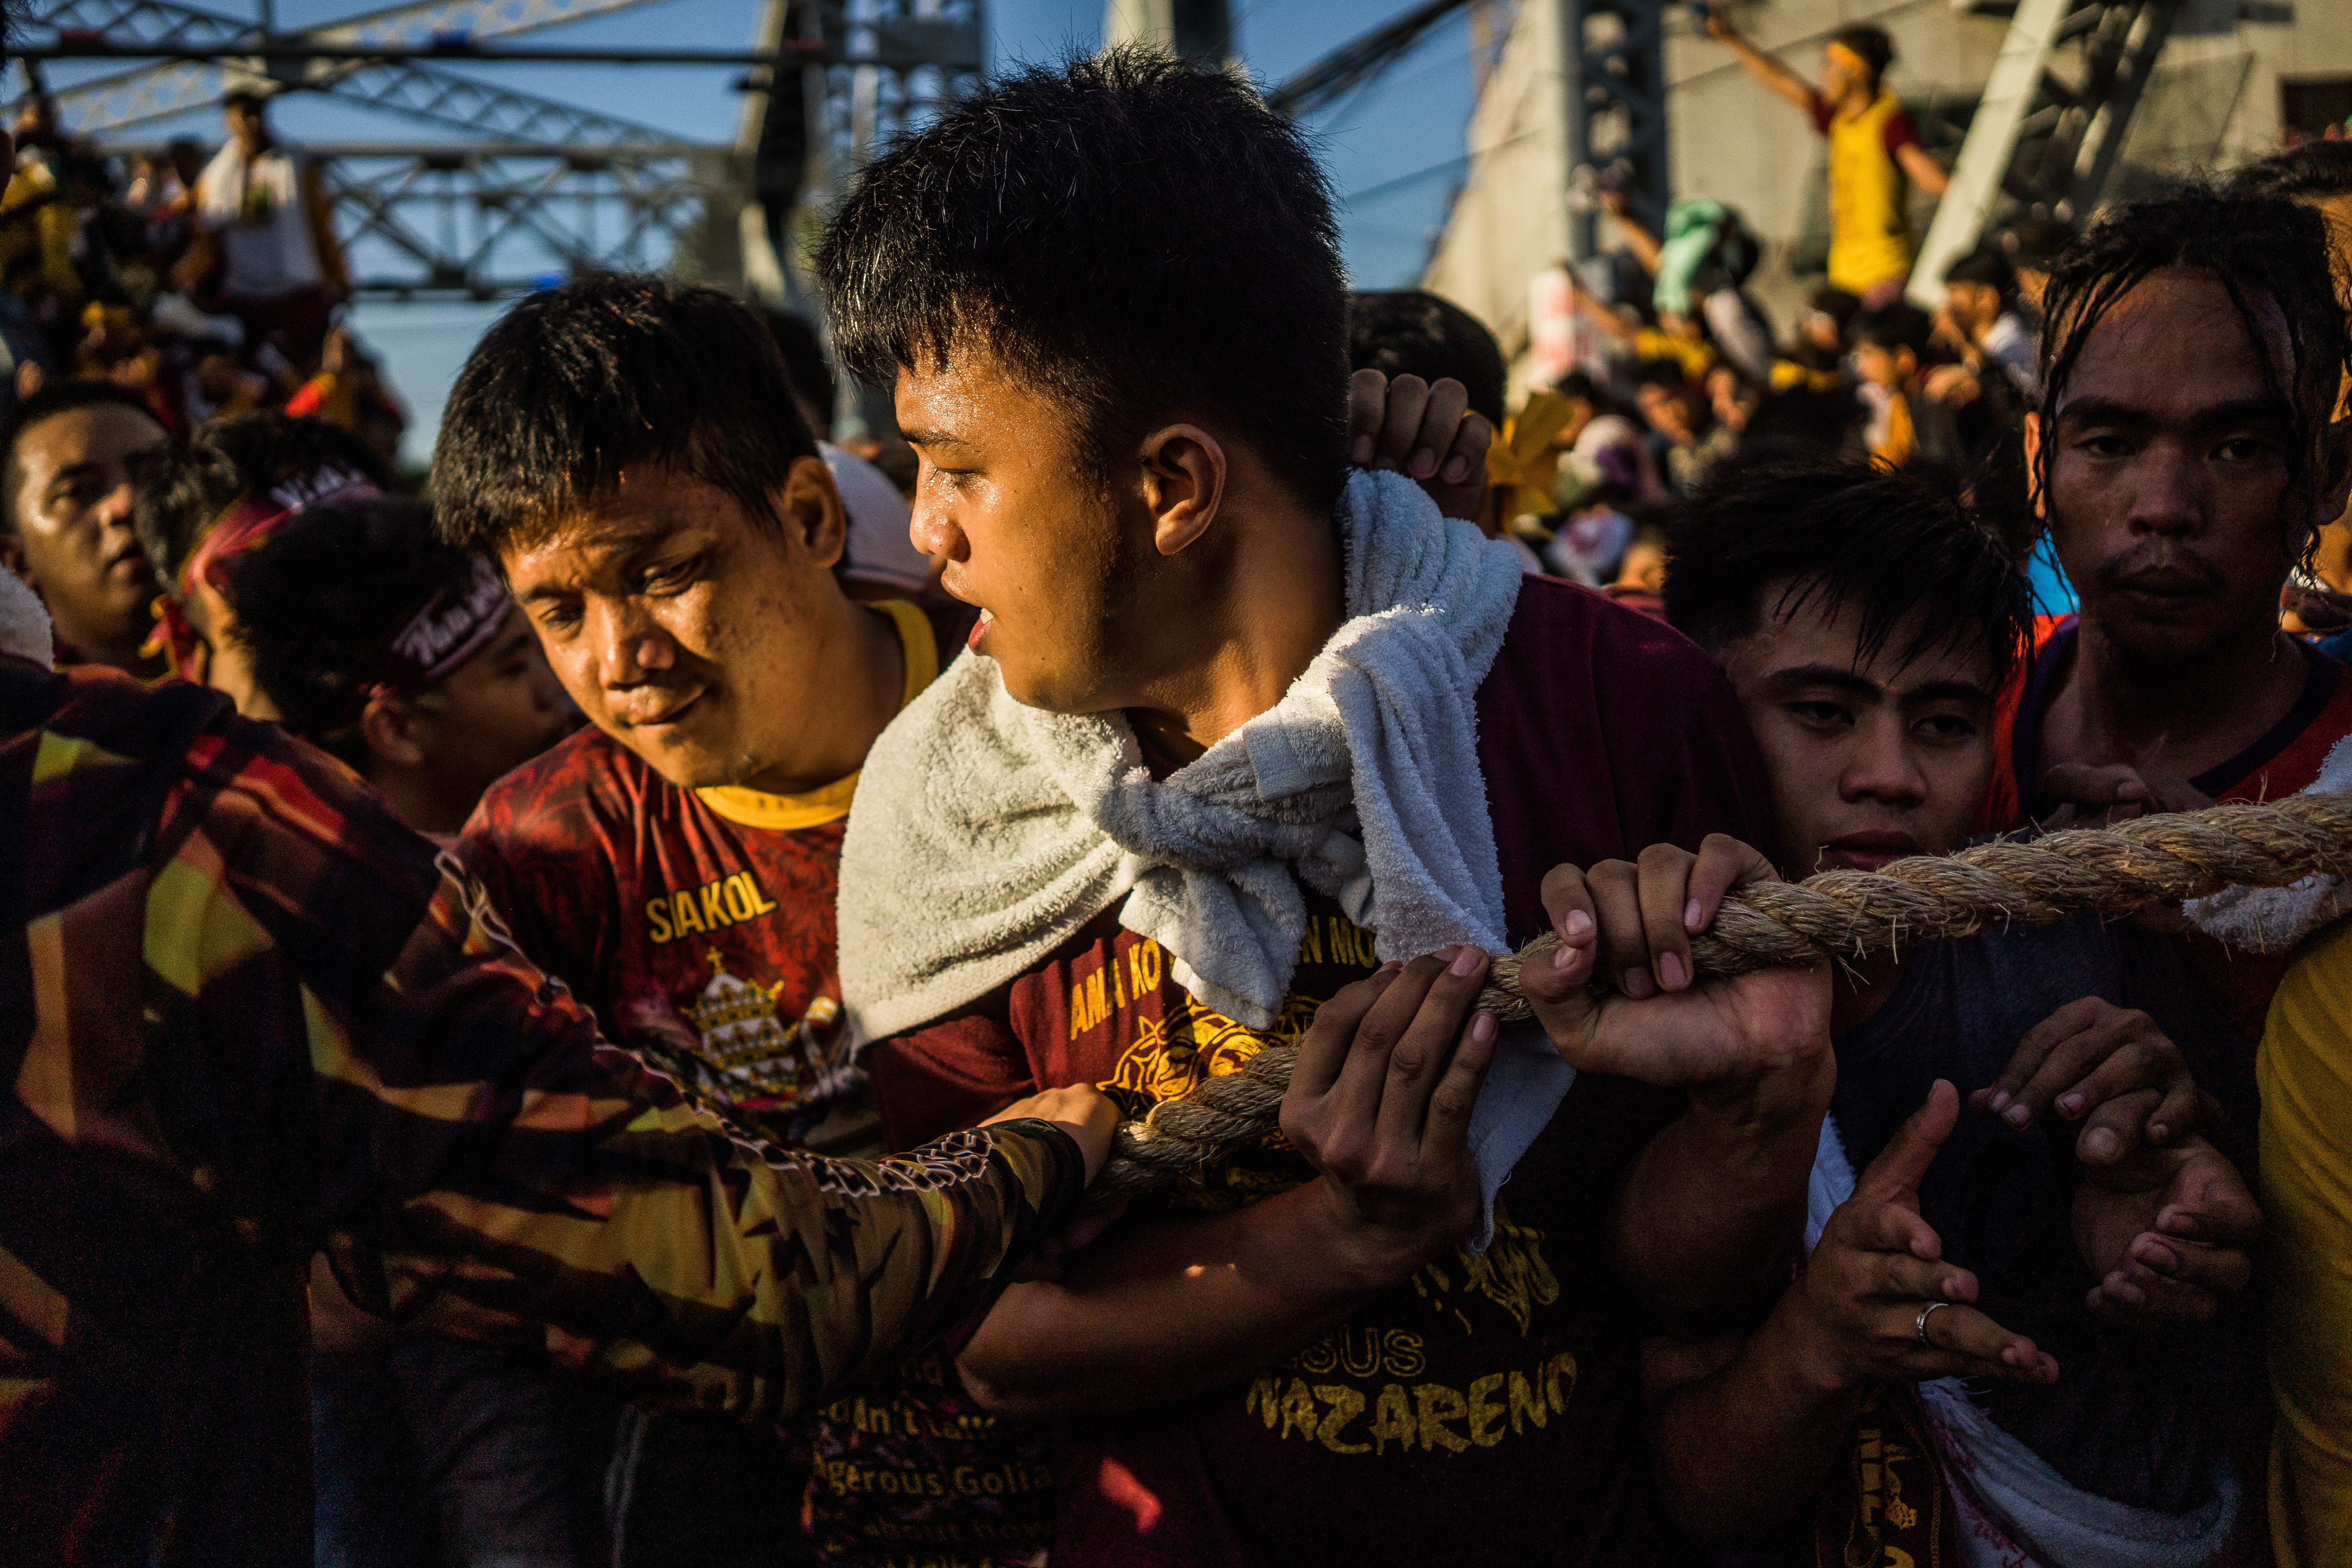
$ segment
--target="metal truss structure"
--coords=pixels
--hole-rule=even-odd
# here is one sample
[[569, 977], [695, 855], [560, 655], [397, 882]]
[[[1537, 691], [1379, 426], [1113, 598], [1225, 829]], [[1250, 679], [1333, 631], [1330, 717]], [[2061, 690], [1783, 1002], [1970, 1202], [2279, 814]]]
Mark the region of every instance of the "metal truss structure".
[[[1551, 0], [1560, 6], [1567, 89], [1567, 159], [1570, 168], [1617, 169], [1634, 215], [1654, 233], [1660, 233], [1671, 196], [1667, 146], [1668, 125], [1662, 31], [1663, 0]], [[1596, 214], [1590, 207], [1570, 204], [1570, 255], [1580, 260], [1596, 254]]]
[[2098, 204], [2119, 159], [2127, 128], [2170, 31], [2179, 0], [2021, 0], [1963, 144], [1951, 183], [1921, 249], [1906, 292], [1916, 304], [1939, 303], [1944, 268], [1973, 249], [1989, 229], [2023, 217], [2047, 216], [2080, 224]]
[[[347, 240], [393, 263], [361, 278], [362, 292], [376, 296], [494, 298], [537, 287], [551, 274], [663, 263], [686, 246], [723, 253], [739, 272], [757, 272], [752, 246], [733, 241], [739, 210], [764, 215], [763, 236], [788, 256], [793, 212], [935, 103], [976, 81], [984, 66], [982, 0], [770, 0], [758, 49], [740, 55], [513, 48], [483, 45], [541, 28], [634, 9], [655, 0], [441, 0], [383, 9], [292, 31], [275, 27], [267, 0], [257, 18], [234, 16], [171, 0], [47, 0], [25, 28], [28, 58], [146, 58], [153, 62], [70, 84], [51, 94], [62, 126], [111, 152], [150, 151], [159, 122], [216, 103], [230, 91], [312, 91], [463, 136], [454, 142], [315, 145]], [[736, 147], [685, 142], [648, 124], [481, 80], [447, 64], [532, 58], [746, 65], [746, 131]]]

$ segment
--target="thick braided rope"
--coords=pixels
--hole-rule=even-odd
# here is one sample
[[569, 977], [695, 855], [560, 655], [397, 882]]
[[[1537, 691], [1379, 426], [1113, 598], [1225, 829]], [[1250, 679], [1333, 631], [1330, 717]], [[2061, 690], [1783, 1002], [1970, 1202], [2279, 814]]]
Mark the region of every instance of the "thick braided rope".
[[[2122, 915], [2148, 904], [2206, 896], [2233, 885], [2276, 888], [2315, 874], [2352, 875], [2352, 796], [2297, 795], [2271, 804], [2226, 804], [2194, 812], [2147, 817], [2104, 829], [2066, 830], [2029, 841], [1996, 841], [1944, 856], [1908, 857], [1874, 873], [1831, 871], [1796, 883], [1753, 883], [1728, 895], [1710, 929], [1692, 940], [1696, 973], [1714, 977], [1865, 956], [1923, 940], [1958, 938], [2008, 925], [2043, 925], [2084, 913]], [[1144, 1120], [1122, 1124], [1096, 1190], [1105, 1197], [1150, 1191], [1200, 1176], [1234, 1149], [1274, 1134], [1297, 1047], [1275, 1045], [1258, 1053], [1235, 1073], [1208, 1079], [1185, 1098], [1160, 1103]], [[1517, 981], [1522, 964], [1559, 946], [1549, 933], [1493, 962], [1478, 1006], [1509, 1024], [1533, 1016]]]

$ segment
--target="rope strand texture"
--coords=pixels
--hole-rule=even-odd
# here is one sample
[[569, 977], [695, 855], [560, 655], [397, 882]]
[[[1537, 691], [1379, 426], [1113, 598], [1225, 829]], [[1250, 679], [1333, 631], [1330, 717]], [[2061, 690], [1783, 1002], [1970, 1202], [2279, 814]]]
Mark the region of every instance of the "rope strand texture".
[[[1717, 977], [1887, 953], [1912, 942], [1955, 939], [2009, 925], [2044, 925], [2082, 914], [2123, 915], [2146, 904], [2206, 896], [2233, 885], [2277, 888], [2313, 875], [2352, 875], [2352, 796], [2297, 795], [2269, 804], [2232, 803], [2186, 813], [2146, 817], [2105, 828], [2061, 831], [2031, 840], [1998, 840], [1944, 856], [1912, 856], [1874, 873], [1827, 871], [1797, 883], [1755, 883], [1728, 894], [1710, 928], [1692, 939], [1695, 973]], [[1276, 1133], [1279, 1109], [1298, 1051], [1293, 1044], [1261, 1051], [1234, 1073], [1207, 1079], [1185, 1097], [1158, 1103], [1144, 1120], [1122, 1124], [1095, 1190], [1100, 1199], [1139, 1194], [1201, 1178], [1232, 1151]], [[1526, 960], [1560, 946], [1549, 932], [1516, 953], [1496, 956], [1477, 1006], [1508, 1024], [1533, 1017], [1517, 978]]]

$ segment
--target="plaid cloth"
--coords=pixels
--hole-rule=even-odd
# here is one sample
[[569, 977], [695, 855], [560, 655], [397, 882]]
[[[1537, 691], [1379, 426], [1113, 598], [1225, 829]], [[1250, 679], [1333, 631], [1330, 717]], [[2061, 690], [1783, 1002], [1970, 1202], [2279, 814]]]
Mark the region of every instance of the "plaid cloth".
[[307, 1564], [312, 1551], [305, 1377], [307, 1259], [323, 1248], [355, 1301], [400, 1324], [544, 1347], [556, 1364], [616, 1376], [630, 1396], [762, 1419], [810, 1408], [980, 1311], [1028, 1249], [1070, 1212], [1083, 1182], [1075, 1145], [1034, 1122], [961, 1134], [888, 1162], [831, 1161], [746, 1141], [598, 1036], [593, 1017], [511, 946], [476, 886], [334, 762], [232, 712], [218, 693], [0, 659], [0, 896], [23, 940], [0, 944], [0, 1563]]

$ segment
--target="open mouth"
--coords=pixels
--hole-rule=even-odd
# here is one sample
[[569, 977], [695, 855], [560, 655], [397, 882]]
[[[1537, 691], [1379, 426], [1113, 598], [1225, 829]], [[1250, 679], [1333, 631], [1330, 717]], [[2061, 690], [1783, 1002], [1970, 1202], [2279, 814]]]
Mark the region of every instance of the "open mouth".
[[1874, 872], [1883, 869], [1887, 863], [1920, 853], [1916, 840], [1908, 834], [1871, 832], [1848, 835], [1824, 844], [1819, 862], [1820, 870], [1838, 869]]

